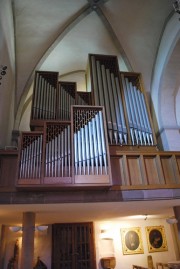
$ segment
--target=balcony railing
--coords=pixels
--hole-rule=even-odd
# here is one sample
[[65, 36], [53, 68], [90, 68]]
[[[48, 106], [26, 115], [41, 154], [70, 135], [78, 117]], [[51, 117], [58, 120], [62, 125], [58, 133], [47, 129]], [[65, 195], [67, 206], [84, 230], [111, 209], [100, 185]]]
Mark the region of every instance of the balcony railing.
[[[110, 157], [112, 176], [112, 183], [105, 184], [101, 181], [102, 185], [113, 190], [160, 189], [171, 188], [180, 188], [180, 152], [172, 152], [168, 151], [164, 152], [158, 151], [143, 151], [145, 152], [135, 151], [123, 152], [120, 147], [115, 152], [110, 146]], [[17, 169], [17, 165], [19, 167], [18, 174], [18, 180], [17, 182], [19, 187], [26, 187], [30, 188], [43, 187], [48, 187], [48, 189], [53, 189], [53, 186], [61, 188], [67, 186], [72, 187], [72, 183], [76, 186], [85, 186], [88, 188], [92, 186], [98, 187], [99, 183], [96, 176], [90, 176], [91, 181], [88, 182], [88, 175], [82, 176], [87, 184], [76, 184], [72, 177], [68, 177], [65, 175], [49, 176], [45, 176], [45, 166], [40, 173], [41, 161], [38, 165], [38, 158], [41, 159], [39, 155], [33, 157], [35, 158], [32, 162], [36, 163], [33, 169], [33, 174], [30, 176], [27, 164], [25, 166], [24, 170], [22, 170], [22, 164], [18, 158], [18, 151], [14, 150], [10, 150], [0, 150], [0, 189], [3, 191], [10, 190], [15, 191]], [[38, 134], [36, 134], [36, 138], [38, 139]], [[78, 174], [76, 180], [79, 180]], [[51, 165], [51, 168], [56, 166]], [[83, 168], [83, 162], [82, 164], [82, 170]], [[42, 175], [39, 177], [36, 175]], [[71, 184], [67, 184], [68, 181]], [[29, 167], [30, 170], [31, 165]]]
[[110, 154], [113, 184], [113, 189], [142, 189], [151, 188], [149, 189], [158, 188], [180, 188], [180, 152], [164, 152], [158, 151], [146, 152], [148, 151], [140, 152], [136, 151], [130, 152], [125, 152], [118, 150], [115, 154], [112, 150]]

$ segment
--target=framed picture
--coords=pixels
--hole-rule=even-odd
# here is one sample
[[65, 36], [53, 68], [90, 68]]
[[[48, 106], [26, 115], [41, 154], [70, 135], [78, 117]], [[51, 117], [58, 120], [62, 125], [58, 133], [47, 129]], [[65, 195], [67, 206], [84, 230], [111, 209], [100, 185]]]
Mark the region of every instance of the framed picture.
[[148, 251], [151, 252], [159, 252], [166, 251], [168, 250], [166, 238], [165, 233], [164, 226], [150, 226], [146, 227], [146, 232], [148, 244]]
[[142, 241], [141, 231], [140, 227], [135, 227], [131, 228], [122, 228], [121, 231], [122, 244], [123, 252], [124, 255], [133, 254], [143, 254], [144, 252]]

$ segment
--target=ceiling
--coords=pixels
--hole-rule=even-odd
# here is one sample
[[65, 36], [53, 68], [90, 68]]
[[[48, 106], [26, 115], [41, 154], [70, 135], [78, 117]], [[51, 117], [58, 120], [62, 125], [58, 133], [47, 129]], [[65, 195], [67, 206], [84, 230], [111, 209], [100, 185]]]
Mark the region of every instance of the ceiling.
[[42, 0], [13, 0], [13, 8], [15, 28], [16, 61], [17, 73], [16, 92], [17, 110], [19, 104], [24, 101], [33, 80], [34, 70], [58, 71], [60, 76], [71, 73], [85, 72], [89, 53], [110, 54], [117, 55], [119, 62], [119, 67], [121, 71], [131, 70], [142, 73], [146, 91], [150, 92], [154, 65], [156, 61], [156, 57], [163, 32], [166, 25], [173, 13], [172, 0], [153, 0], [149, 1], [137, 0], [132, 1], [122, 0], [110, 0], [106, 1], [100, 0]]
[[40, 224], [50, 224], [58, 222], [73, 222], [77, 219], [79, 222], [88, 221], [100, 221], [121, 220], [121, 221], [129, 219], [144, 219], [147, 214], [147, 219], [158, 218], [166, 219], [174, 215], [172, 207], [180, 204], [179, 200], [168, 200], [164, 201], [147, 201], [125, 202], [91, 203], [77, 203], [55, 204], [45, 204], [17, 205], [0, 205], [0, 223], [6, 223], [6, 225], [16, 225], [22, 223], [23, 212], [36, 212], [36, 222]]

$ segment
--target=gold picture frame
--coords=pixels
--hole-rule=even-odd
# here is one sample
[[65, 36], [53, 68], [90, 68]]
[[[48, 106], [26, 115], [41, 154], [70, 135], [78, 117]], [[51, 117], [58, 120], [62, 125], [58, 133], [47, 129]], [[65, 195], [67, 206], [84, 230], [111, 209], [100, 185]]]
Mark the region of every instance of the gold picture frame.
[[141, 228], [139, 227], [134, 227], [132, 228], [123, 228], [119, 231], [121, 231], [122, 247], [124, 256], [125, 255], [139, 254], [143, 254], [144, 252], [141, 233]]
[[153, 252], [160, 252], [167, 251], [168, 249], [167, 243], [166, 239], [164, 226], [147, 226], [146, 229], [146, 233], [148, 245], [148, 250], [150, 253]]

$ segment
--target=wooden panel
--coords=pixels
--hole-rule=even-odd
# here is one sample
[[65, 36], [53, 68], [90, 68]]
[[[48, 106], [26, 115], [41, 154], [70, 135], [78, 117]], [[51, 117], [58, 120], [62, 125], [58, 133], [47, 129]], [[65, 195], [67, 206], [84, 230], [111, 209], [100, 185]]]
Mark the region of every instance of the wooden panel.
[[162, 156], [160, 157], [163, 173], [165, 181], [166, 184], [171, 183], [176, 183], [176, 177], [174, 169], [173, 170], [172, 156]]
[[127, 156], [127, 161], [128, 171], [130, 179], [131, 186], [132, 185], [141, 185], [143, 181], [142, 176], [140, 165], [140, 156]]
[[122, 156], [118, 156], [120, 157], [111, 157], [111, 163], [112, 179], [113, 185], [125, 185], [125, 180], [123, 164], [123, 160]]
[[142, 189], [160, 188], [177, 188], [177, 186], [180, 182], [180, 156], [179, 152], [160, 152], [155, 149], [154, 154], [151, 152], [129, 151], [125, 151], [119, 150], [124, 147], [118, 147], [120, 148], [110, 146], [110, 149], [112, 170], [113, 182], [113, 186], [122, 189], [129, 189], [138, 188]]
[[17, 154], [13, 155], [7, 155], [0, 156], [0, 187], [4, 187], [13, 188], [15, 187], [15, 178], [17, 166], [18, 156]]
[[94, 244], [93, 227], [92, 223], [72, 223], [67, 224], [53, 224], [52, 243], [52, 268], [55, 269], [95, 269], [95, 257]]
[[74, 237], [73, 233], [73, 229], [72, 225], [68, 224], [64, 225], [55, 224], [54, 226], [53, 224], [53, 235], [52, 254], [52, 268], [55, 269], [60, 269], [58, 268], [65, 269], [73, 269], [73, 263], [74, 255], [72, 255], [74, 252], [73, 242], [74, 243], [73, 237]]
[[75, 175], [75, 184], [110, 184], [110, 179], [109, 175]]
[[82, 224], [84, 223], [76, 225], [75, 226], [75, 252], [77, 253], [76, 258], [76, 268], [79, 269], [90, 269], [95, 267], [94, 260], [95, 262], [93, 235], [93, 228], [92, 224], [88, 223]]
[[176, 156], [175, 154], [175, 158], [178, 170], [177, 172], [178, 174], [178, 180], [179, 178], [178, 183], [180, 183], [180, 178], [179, 180], [180, 174], [180, 156]]
[[145, 169], [147, 177], [148, 184], [159, 184], [160, 182], [159, 174], [158, 173], [158, 169], [156, 161], [156, 156], [144, 156]]

